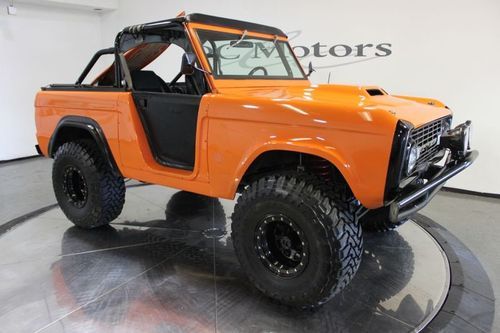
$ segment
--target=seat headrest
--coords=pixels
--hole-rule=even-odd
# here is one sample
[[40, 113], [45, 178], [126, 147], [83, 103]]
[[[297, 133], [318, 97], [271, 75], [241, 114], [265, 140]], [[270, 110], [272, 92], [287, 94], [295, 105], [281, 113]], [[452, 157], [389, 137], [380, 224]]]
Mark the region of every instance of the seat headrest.
[[140, 91], [163, 92], [163, 87], [162, 80], [154, 71], [146, 70], [139, 70], [131, 72], [132, 81], [135, 89]]

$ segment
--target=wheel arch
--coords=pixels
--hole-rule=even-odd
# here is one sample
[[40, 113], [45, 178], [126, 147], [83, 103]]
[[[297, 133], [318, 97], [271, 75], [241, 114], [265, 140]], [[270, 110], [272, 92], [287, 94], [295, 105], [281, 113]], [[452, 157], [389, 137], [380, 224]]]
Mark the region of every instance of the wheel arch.
[[303, 146], [299, 145], [280, 144], [266, 145], [256, 150], [240, 163], [240, 167], [235, 178], [237, 181], [234, 189], [235, 193], [241, 185], [245, 185], [246, 178], [251, 174], [257, 163], [263, 159], [265, 159], [272, 154], [280, 154], [284, 153], [288, 154], [305, 155], [319, 158], [328, 162], [338, 172], [357, 198], [356, 185], [359, 181], [357, 176], [351, 168], [349, 163], [335, 153], [318, 147]]
[[81, 116], [66, 116], [59, 121], [48, 143], [48, 156], [53, 158], [58, 148], [63, 144], [70, 141], [74, 141], [80, 139], [90, 139], [94, 141], [98, 149], [115, 175], [121, 176], [121, 173], [117, 165], [104, 133], [102, 129], [94, 119]]

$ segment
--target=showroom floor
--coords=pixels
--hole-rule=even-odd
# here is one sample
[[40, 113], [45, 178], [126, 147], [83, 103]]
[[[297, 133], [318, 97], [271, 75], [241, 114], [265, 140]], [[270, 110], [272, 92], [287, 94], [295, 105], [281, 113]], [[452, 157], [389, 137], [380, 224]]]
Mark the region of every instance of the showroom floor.
[[[45, 235], [49, 234], [57, 240], [57, 249], [54, 247], [54, 254], [59, 251], [62, 243], [62, 258], [76, 258], [74, 254], [91, 251], [93, 249], [86, 249], [89, 245], [85, 235], [80, 235], [81, 231], [70, 227], [57, 209], [53, 206], [55, 202], [50, 179], [52, 161], [47, 159], [35, 158], [22, 161], [5, 163], [0, 165], [0, 181], [2, 185], [0, 191], [0, 234], [19, 224], [19, 227], [9, 231], [9, 238], [3, 238], [4, 243], [0, 244], [0, 247], [10, 248], [13, 252], [8, 257], [19, 255], [19, 251], [13, 249], [20, 234], [26, 226], [20, 223], [30, 218], [27, 213], [36, 211], [39, 218], [50, 221], [43, 230], [30, 228], [31, 232], [37, 232], [29, 239], [35, 239], [39, 233], [44, 240]], [[495, 294], [500, 295], [500, 261], [498, 255], [500, 247], [495, 235], [500, 235], [500, 225], [495, 223], [500, 215], [500, 200], [444, 192], [435, 198], [432, 202], [422, 213], [443, 226], [458, 238], [472, 251], [482, 264], [488, 275]], [[55, 303], [60, 304], [77, 303], [92, 295], [73, 293], [71, 289], [81, 283], [78, 279], [78, 270], [87, 265], [89, 270], [93, 267], [77, 260], [68, 260], [60, 259], [55, 266], [51, 267], [51, 279], [55, 280], [59, 278], [66, 279], [68, 290], [54, 290], [55, 298]], [[113, 232], [108, 235], [103, 235], [107, 242], [117, 240], [116, 247], [121, 247], [124, 235], [132, 240], [133, 244], [141, 244], [141, 237], [149, 237], [147, 233], [132, 235], [133, 231], [123, 232], [123, 226], [119, 223], [125, 223], [130, 228], [140, 230], [146, 226], [152, 230], [157, 226], [153, 223], [156, 218], [155, 213], [150, 214], [145, 203], [144, 209], [145, 213], [141, 213], [140, 218], [136, 217], [137, 212], [132, 209], [124, 211], [125, 221], [117, 221], [115, 229], [121, 232], [122, 237], [116, 238]], [[392, 245], [400, 247], [402, 239], [407, 241], [412, 237], [408, 236], [419, 234], [419, 227], [409, 225], [402, 228], [398, 236], [394, 236], [389, 241]], [[135, 199], [143, 197], [147, 199], [148, 193], [156, 191], [167, 191], [158, 187], [151, 189], [141, 187], [130, 191]], [[176, 264], [176, 269], [181, 272], [181, 276], [188, 280], [201, 280], [198, 275], [189, 273], [189, 264], [184, 266]], [[46, 247], [42, 244], [45, 255], [39, 261], [53, 262], [50, 253], [52, 244], [48, 240]], [[141, 256], [141, 251], [123, 250], [126, 259], [144, 257], [145, 253]], [[311, 328], [319, 321], [326, 320], [317, 313], [303, 329]], [[431, 303], [439, 302], [438, 288], [434, 293], [431, 287], [424, 284], [421, 288], [431, 294], [436, 294]], [[376, 252], [375, 239], [367, 238], [365, 249]], [[497, 311], [497, 315], [494, 320], [492, 331], [500, 331], [500, 311]], [[184, 234], [181, 243], [186, 244], [197, 243], [196, 236], [192, 239]], [[419, 320], [418, 317], [408, 317], [407, 311], [397, 315], [403, 315], [403, 321]], [[225, 318], [228, 332], [233, 326], [234, 322], [231, 316]], [[23, 248], [21, 252], [24, 257], [19, 260], [29, 260], [29, 249]], [[112, 260], [117, 259], [109, 254], [107, 259], [100, 256], [90, 260]], [[174, 311], [166, 311], [171, 316], [176, 316], [175, 320], [184, 320]], [[128, 221], [147, 221], [147, 225], [141, 224], [133, 225]], [[356, 297], [352, 290], [344, 294], [345, 298]], [[153, 246], [148, 252], [167, 251], [163, 248], [157, 249]], [[100, 302], [96, 305], [104, 306], [108, 309], [114, 305]], [[356, 315], [365, 318], [366, 307]], [[182, 284], [186, 281], [170, 281], [169, 285]], [[299, 320], [294, 327], [298, 330], [304, 321]], [[425, 261], [422, 266], [415, 264], [415, 272], [425, 266]], [[99, 249], [99, 238], [91, 245]], [[389, 318], [394, 317], [396, 313], [390, 312], [384, 315]], [[29, 277], [36, 275], [36, 266], [33, 271], [28, 272]], [[200, 316], [202, 320], [214, 320], [211, 316], [206, 317]], [[244, 295], [246, 288], [233, 295]], [[191, 307], [194, 305], [181, 302], [184, 307]], [[165, 303], [157, 305], [165, 311]], [[367, 267], [371, 260], [363, 259]], [[125, 277], [130, 273], [133, 277], [134, 272], [124, 272]], [[15, 244], [10, 247], [4, 242], [11, 242]], [[265, 329], [278, 328], [269, 326], [259, 328]], [[149, 264], [155, 266], [154, 257]], [[224, 288], [225, 281], [221, 281], [221, 288]], [[149, 290], [155, 290], [154, 286], [149, 285]], [[426, 258], [423, 252], [418, 258]], [[380, 308], [375, 307], [376, 312], [380, 314]], [[35, 325], [33, 327], [41, 328], [45, 325]], [[170, 195], [171, 198], [169, 202], [173, 202], [174, 195]], [[264, 316], [260, 319], [269, 320], [269, 317]], [[190, 198], [184, 198], [179, 202], [184, 202]], [[114, 274], [114, 270], [110, 270], [106, 273]], [[70, 299], [69, 295], [74, 295], [76, 299]], [[239, 307], [243, 312], [250, 310]], [[51, 310], [60, 311], [57, 306]], [[267, 311], [275, 311], [271, 306]], [[232, 311], [225, 309], [226, 315]], [[432, 244], [423, 247], [430, 249]], [[190, 291], [186, 284], [184, 290]], [[145, 304], [137, 302], [138, 307]], [[171, 237], [180, 237], [173, 233]], [[181, 260], [190, 260], [181, 256]], [[363, 277], [363, 268], [359, 269]], [[120, 282], [116, 276], [114, 282]], [[193, 284], [193, 293], [197, 292]], [[232, 272], [224, 272], [229, 276]], [[230, 296], [222, 294], [222, 298]], [[15, 313], [15, 305], [11, 312]], [[90, 306], [90, 311], [96, 311]], [[380, 323], [387, 325], [386, 321]], [[376, 265], [376, 260], [371, 264]], [[8, 260], [2, 264], [8, 264]], [[200, 327], [194, 326], [194, 330]], [[22, 299], [17, 301], [22, 303]], [[279, 316], [279, 312], [274, 315]], [[360, 323], [362, 319], [357, 319]], [[152, 307], [149, 311], [153, 311]]]

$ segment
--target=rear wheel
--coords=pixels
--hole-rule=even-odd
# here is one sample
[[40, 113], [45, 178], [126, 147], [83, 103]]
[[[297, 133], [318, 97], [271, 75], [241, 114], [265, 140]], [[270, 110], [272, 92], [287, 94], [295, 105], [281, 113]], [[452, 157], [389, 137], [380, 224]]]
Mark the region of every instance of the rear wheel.
[[93, 228], [105, 225], [112, 221], [120, 214], [123, 207], [125, 196], [125, 185], [122, 177], [114, 174], [102, 156], [91, 141], [66, 142], [57, 149], [54, 159], [52, 178], [55, 195], [60, 206], [67, 218], [77, 226], [85, 228]]
[[254, 182], [244, 190], [235, 208], [232, 226], [232, 238], [236, 253], [243, 269], [253, 284], [264, 294], [285, 304], [294, 306], [309, 307], [320, 305], [342, 290], [350, 281], [359, 267], [362, 253], [362, 236], [347, 195], [329, 195], [326, 186], [314, 176], [299, 173], [293, 174], [266, 176]]

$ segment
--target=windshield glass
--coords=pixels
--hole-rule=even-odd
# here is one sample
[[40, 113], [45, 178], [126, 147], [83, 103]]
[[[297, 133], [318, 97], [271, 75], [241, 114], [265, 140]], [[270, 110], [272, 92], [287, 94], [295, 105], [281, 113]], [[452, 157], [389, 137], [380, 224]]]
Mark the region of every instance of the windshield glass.
[[300, 79], [306, 79], [302, 69], [294, 56], [288, 43], [283, 41], [213, 31], [205, 30], [196, 30], [201, 43], [206, 57], [210, 65], [210, 70], [216, 79], [283, 79], [287, 80]]

